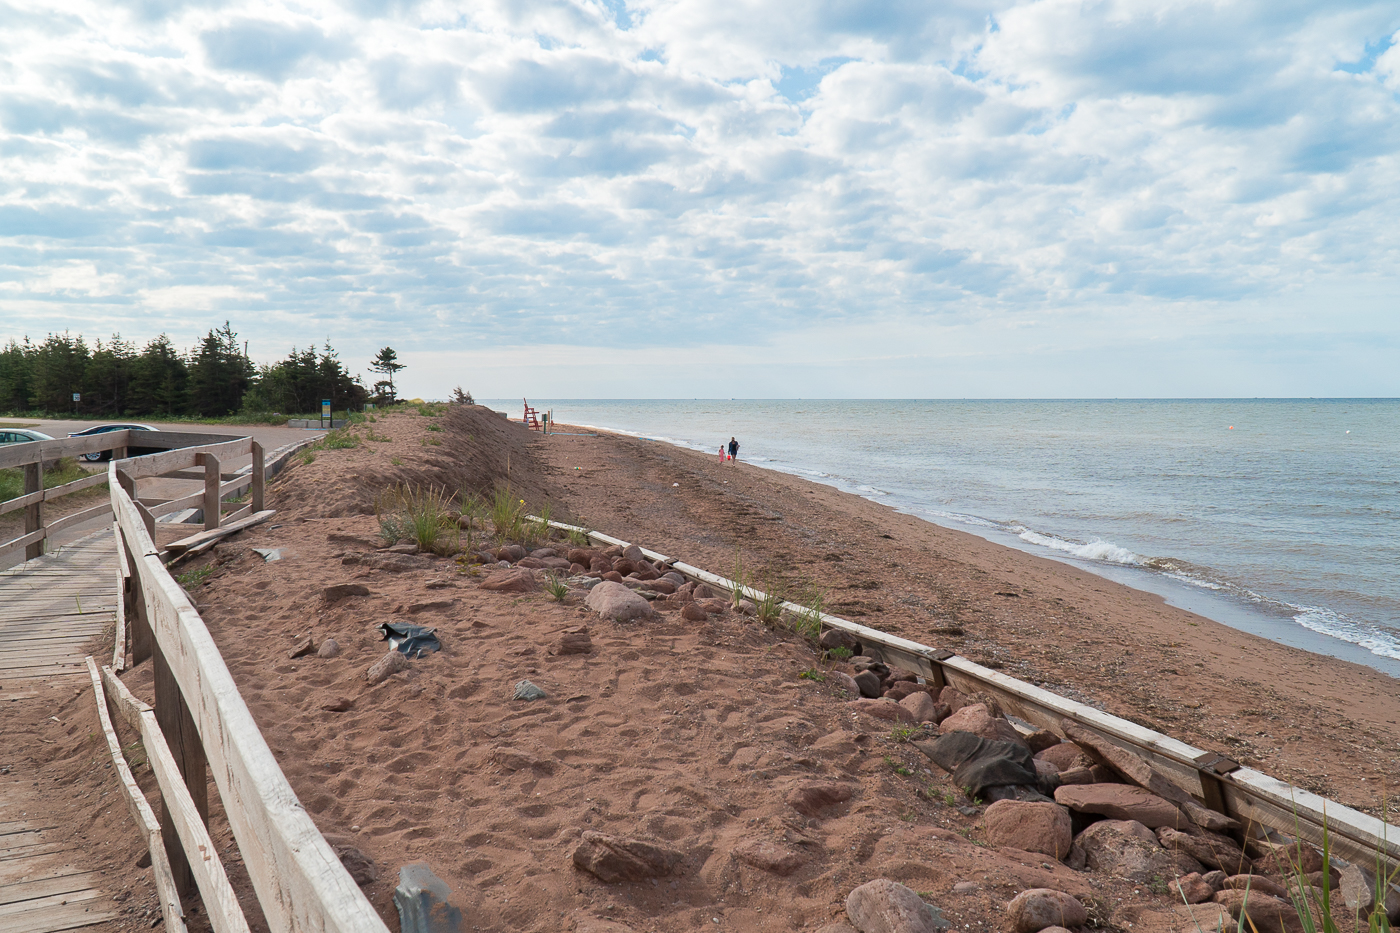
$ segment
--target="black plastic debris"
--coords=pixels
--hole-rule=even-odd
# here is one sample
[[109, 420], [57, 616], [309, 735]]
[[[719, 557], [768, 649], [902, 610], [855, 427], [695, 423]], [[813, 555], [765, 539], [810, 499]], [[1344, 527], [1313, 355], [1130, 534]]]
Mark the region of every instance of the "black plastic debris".
[[460, 933], [462, 922], [461, 909], [450, 903], [451, 889], [431, 871], [427, 863], [417, 862], [402, 867], [400, 871], [400, 883], [394, 892], [393, 899], [399, 914], [401, 930], [405, 933]]
[[[1039, 779], [1031, 752], [1024, 745], [1008, 741], [992, 741], [967, 732], [955, 731], [931, 741], [917, 741], [913, 744], [943, 770], [951, 773], [955, 783], [975, 796], [984, 796], [990, 788], [1016, 787], [1025, 788], [1025, 792], [1010, 793], [1017, 799], [1047, 800], [1038, 790]], [[1009, 796], [1004, 791], [998, 798]]]
[[402, 623], [386, 622], [377, 626], [384, 639], [389, 641], [390, 647], [410, 658], [416, 658], [440, 650], [442, 646], [435, 634], [434, 628]]

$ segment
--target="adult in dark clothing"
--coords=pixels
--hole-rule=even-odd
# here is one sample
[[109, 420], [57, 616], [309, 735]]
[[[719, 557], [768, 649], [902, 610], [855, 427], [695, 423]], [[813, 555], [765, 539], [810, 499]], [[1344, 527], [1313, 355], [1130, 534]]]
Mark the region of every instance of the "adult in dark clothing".
[[735, 438], [731, 437], [728, 447], [729, 458], [731, 462], [736, 461], [739, 448], [739, 444]]

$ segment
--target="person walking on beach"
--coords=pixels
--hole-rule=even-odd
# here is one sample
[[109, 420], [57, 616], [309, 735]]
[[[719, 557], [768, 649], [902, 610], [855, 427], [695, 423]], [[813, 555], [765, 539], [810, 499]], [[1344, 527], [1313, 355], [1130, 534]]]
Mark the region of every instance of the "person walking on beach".
[[729, 460], [733, 462], [737, 460], [737, 456], [740, 445], [734, 437], [731, 437], [728, 447]]

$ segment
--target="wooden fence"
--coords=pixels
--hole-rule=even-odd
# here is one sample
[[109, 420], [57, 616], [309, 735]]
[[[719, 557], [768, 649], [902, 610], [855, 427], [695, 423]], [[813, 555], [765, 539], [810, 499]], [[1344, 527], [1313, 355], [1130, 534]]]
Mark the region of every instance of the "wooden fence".
[[[824, 613], [820, 616], [824, 627], [849, 632], [865, 646], [874, 646], [887, 661], [914, 672], [936, 687], [950, 685], [966, 693], [988, 693], [996, 698], [1005, 712], [1033, 726], [1063, 734], [1066, 720], [1088, 729], [1150, 763], [1206, 807], [1236, 819], [1242, 824], [1241, 840], [1277, 834], [1300, 837], [1321, 846], [1325, 838], [1335, 859], [1373, 869], [1379, 862], [1392, 871], [1400, 867], [1400, 828], [1239, 764], [1217, 753], [1205, 751], [1137, 724], [992, 670], [944, 649], [933, 648]], [[688, 578], [733, 592], [734, 581], [642, 547], [647, 559], [662, 562]], [[585, 532], [593, 541], [626, 547], [629, 543], [595, 531], [550, 521], [555, 528]], [[765, 597], [761, 591], [745, 586], [742, 591], [755, 602]], [[784, 608], [801, 613], [807, 608], [785, 601]]]
[[204, 623], [168, 570], [152, 534], [156, 515], [192, 505], [197, 496], [147, 506], [133, 496], [136, 478], [177, 475], [201, 466], [206, 485], [202, 497], [208, 534], [219, 531], [218, 498], [238, 485], [222, 481], [220, 461], [253, 452], [255, 466], [248, 479], [255, 491], [244, 522], [262, 514], [261, 449], [247, 437], [112, 462], [109, 487], [120, 558], [123, 627], [129, 630], [129, 654], [119, 640], [113, 667], [152, 658], [155, 678], [155, 707], [146, 707], [127, 692], [111, 667], [92, 673], [100, 707], [140, 732], [161, 788], [162, 811], [158, 827], [149, 808], [130, 801], [152, 849], [158, 881], [166, 872], [176, 891], [161, 894], [169, 931], [177, 931], [178, 897], [197, 887], [217, 933], [242, 933], [248, 928], [208, 834], [208, 778], [211, 773], [260, 907], [273, 930], [388, 933], [381, 920], [298, 801], [247, 708]]

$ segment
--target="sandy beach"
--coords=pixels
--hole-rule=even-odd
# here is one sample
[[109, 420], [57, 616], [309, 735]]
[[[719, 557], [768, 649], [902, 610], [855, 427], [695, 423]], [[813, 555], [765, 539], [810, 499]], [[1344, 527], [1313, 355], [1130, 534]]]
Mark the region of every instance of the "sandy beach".
[[[1398, 705], [1386, 677], [1373, 671], [1263, 641], [1166, 606], [1158, 598], [786, 475], [632, 438], [539, 436], [480, 408], [435, 415], [391, 414], [362, 431], [379, 439], [296, 463], [269, 490], [277, 519], [240, 534], [175, 572], [211, 567], [191, 592], [264, 735], [317, 826], [361, 872], [362, 887], [391, 930], [398, 927], [392, 896], [400, 865], [424, 860], [450, 885], [472, 928], [487, 930], [814, 930], [843, 917], [846, 894], [871, 879], [890, 878], [920, 893], [960, 929], [1003, 929], [1005, 902], [1026, 887], [1051, 887], [1079, 896], [1099, 928], [1192, 930], [1164, 885], [1074, 871], [1050, 857], [986, 842], [984, 811], [885, 722], [854, 711], [810, 642], [729, 611], [693, 623], [668, 608], [652, 622], [621, 624], [599, 619], [574, 592], [560, 604], [541, 591], [490, 592], [481, 569], [452, 557], [382, 552], [374, 500], [394, 484], [485, 491], [502, 480], [529, 505], [729, 576], [738, 562], [759, 583], [796, 594], [823, 589], [830, 612], [964, 656], [1248, 764], [1373, 814], [1395, 771]], [[102, 847], [134, 910], [120, 931], [146, 928], [140, 847], [88, 736], [82, 695], [66, 691], [57, 741], [26, 745], [54, 787], [71, 788], [80, 808], [71, 831], [85, 845]], [[646, 839], [677, 853], [674, 875], [610, 885], [570, 863], [585, 831]], [[387, 649], [376, 626], [391, 620], [435, 627], [444, 647], [376, 685], [364, 673]], [[791, 802], [816, 787], [834, 787], [846, 796], [826, 809], [803, 811]], [[212, 832], [221, 854], [235, 852], [211, 783]], [[340, 646], [335, 657], [288, 656], [306, 637]], [[138, 696], [151, 696], [149, 663], [123, 676]], [[512, 688], [526, 678], [548, 694], [532, 704], [511, 699]], [[54, 739], [54, 727], [37, 718], [15, 731]], [[329, 599], [326, 586], [358, 583], [366, 594]], [[282, 548], [282, 559], [268, 564], [250, 548]], [[228, 865], [236, 887], [249, 893], [236, 856]], [[253, 929], [267, 928], [245, 895]], [[135, 768], [143, 788], [153, 788], [148, 767]]]

